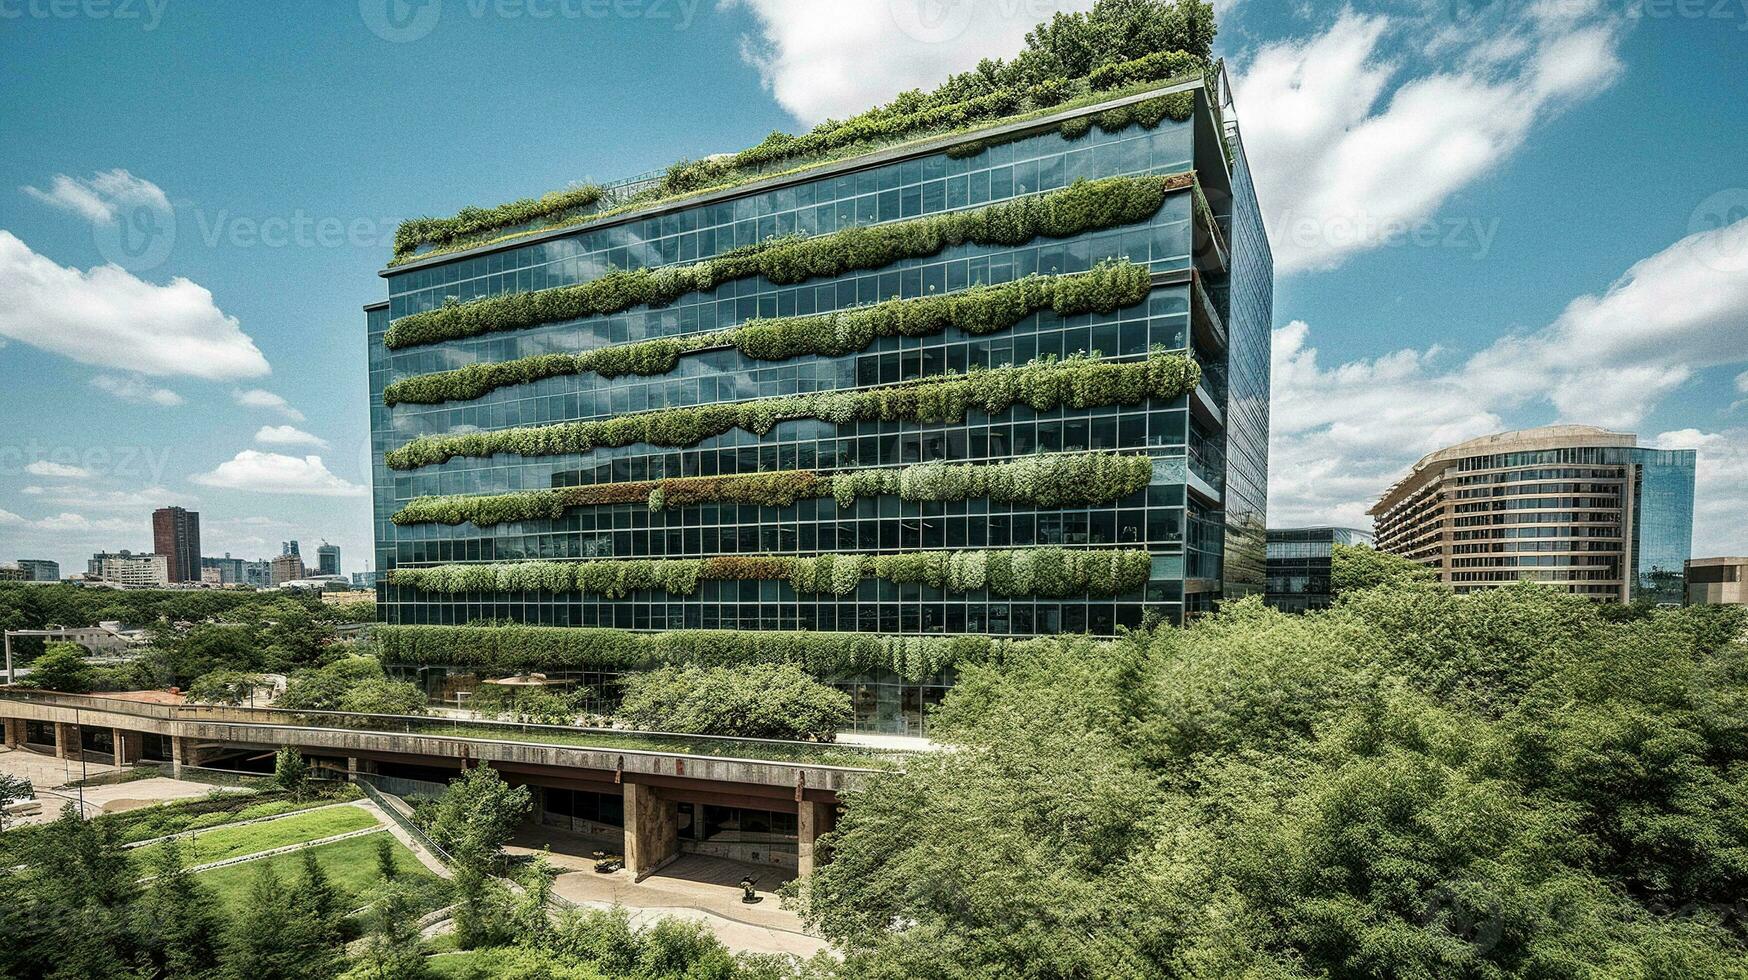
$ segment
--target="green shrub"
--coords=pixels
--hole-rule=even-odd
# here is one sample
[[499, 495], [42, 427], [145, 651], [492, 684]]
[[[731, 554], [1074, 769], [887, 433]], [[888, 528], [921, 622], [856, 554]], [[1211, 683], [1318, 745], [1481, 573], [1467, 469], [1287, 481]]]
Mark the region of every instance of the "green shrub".
[[1000, 463], [966, 464], [932, 463], [860, 470], [824, 477], [810, 471], [789, 471], [731, 476], [694, 477], [552, 489], [485, 496], [444, 496], [416, 498], [391, 517], [398, 526], [432, 523], [488, 527], [507, 522], [559, 518], [572, 509], [620, 503], [645, 502], [653, 512], [702, 503], [730, 503], [786, 507], [800, 500], [832, 496], [846, 508], [860, 498], [891, 495], [910, 501], [956, 501], [986, 497], [1000, 503], [1028, 503], [1043, 507], [1072, 506], [1112, 502], [1149, 485], [1153, 464], [1150, 456], [1103, 453], [1073, 453], [1031, 456]]
[[[631, 207], [743, 182], [782, 166], [944, 132], [952, 132], [1048, 110], [1073, 100], [1132, 85], [1200, 75], [1212, 85], [1211, 42], [1215, 32], [1211, 12], [1172, 10], [1168, 4], [1153, 12], [1132, 4], [1100, 5], [1088, 14], [1061, 16], [1028, 36], [1028, 47], [1011, 61], [985, 60], [974, 69], [954, 76], [928, 94], [915, 89], [846, 120], [827, 120], [801, 136], [774, 131], [757, 145], [734, 154], [701, 160], [681, 160], [669, 167], [655, 187], [618, 201], [620, 207]], [[448, 249], [487, 241], [492, 232], [546, 217], [560, 219], [603, 198], [603, 189], [589, 186], [532, 200], [526, 199], [488, 210], [470, 208], [449, 219], [419, 218], [402, 225], [395, 236], [394, 261], [405, 261], [424, 243]], [[1093, 35], [1078, 41], [1058, 41], [1083, 30]], [[972, 155], [984, 147], [972, 151], [956, 146], [948, 154]]]
[[814, 420], [842, 424], [860, 420], [958, 422], [973, 408], [993, 415], [1018, 404], [1040, 411], [1138, 404], [1149, 399], [1172, 399], [1193, 390], [1200, 377], [1199, 365], [1185, 355], [1157, 353], [1142, 361], [1116, 362], [1083, 356], [1035, 361], [1023, 366], [1006, 366], [852, 391], [838, 391], [636, 413], [608, 419], [466, 434], [418, 437], [385, 456], [391, 469], [406, 470], [441, 463], [456, 457], [484, 458], [501, 453], [535, 456], [582, 454], [601, 447], [618, 447], [641, 443], [670, 448], [692, 446], [707, 438], [738, 428], [762, 436], [781, 421]]
[[404, 378], [385, 387], [384, 404], [431, 404], [477, 398], [502, 387], [530, 383], [550, 377], [592, 372], [610, 378], [630, 374], [649, 376], [670, 373], [683, 354], [730, 346], [757, 360], [777, 361], [810, 354], [839, 355], [867, 349], [877, 337], [937, 335], [953, 327], [972, 334], [985, 334], [1010, 327], [1041, 310], [1050, 309], [1060, 316], [1114, 312], [1143, 302], [1151, 291], [1151, 275], [1145, 266], [1114, 260], [1085, 273], [1053, 276], [1035, 275], [1001, 285], [979, 285], [945, 296], [895, 300], [823, 315], [749, 320], [738, 329], [611, 346], [579, 354], [545, 354]]
[[393, 244], [393, 255], [397, 260], [411, 257], [422, 245], [449, 246], [484, 233], [546, 218], [554, 218], [586, 209], [602, 199], [604, 192], [600, 186], [588, 185], [561, 192], [554, 192], [537, 199], [522, 199], [489, 209], [465, 208], [452, 218], [421, 217], [405, 221], [397, 228]]
[[1094, 70], [1088, 77], [1089, 84], [1095, 90], [1101, 91], [1119, 88], [1139, 82], [1164, 80], [1204, 73], [1209, 67], [1207, 60], [1184, 51], [1158, 51], [1137, 59], [1103, 66]]
[[737, 249], [691, 265], [614, 271], [590, 282], [525, 293], [515, 293], [452, 304], [397, 319], [385, 334], [384, 345], [395, 349], [623, 311], [637, 305], [662, 306], [686, 294], [758, 275], [778, 285], [793, 285], [811, 278], [836, 276], [852, 270], [879, 268], [902, 259], [932, 256], [950, 246], [966, 243], [1017, 246], [1039, 237], [1058, 238], [1140, 222], [1156, 214], [1170, 193], [1196, 186], [1193, 171], [1176, 174], [1105, 178], [969, 210], [930, 215], [878, 225], [853, 227], [813, 237], [792, 237]]
[[708, 580], [788, 581], [799, 593], [851, 594], [863, 578], [873, 577], [900, 584], [924, 584], [956, 593], [986, 589], [993, 595], [1055, 597], [1084, 595], [1106, 597], [1132, 592], [1146, 583], [1152, 562], [1149, 553], [1137, 550], [1079, 550], [1051, 547], [985, 551], [941, 551], [883, 555], [760, 556], [734, 555], [697, 559], [609, 559], [574, 562], [536, 561], [452, 564], [390, 571], [389, 583], [440, 594], [530, 591], [591, 594], [617, 600], [637, 591], [660, 591], [678, 595], [694, 594], [698, 582]]
[[820, 741], [834, 741], [837, 731], [854, 720], [849, 695], [821, 684], [793, 665], [766, 664], [729, 667], [668, 667], [627, 677], [618, 714], [639, 729], [693, 734]]
[[1000, 661], [1009, 649], [1033, 642], [976, 635], [936, 636], [902, 636], [843, 632], [718, 630], [676, 630], [659, 633], [639, 633], [616, 629], [525, 626], [407, 626], [383, 624], [373, 630], [381, 660], [388, 664], [470, 667], [493, 672], [579, 670], [615, 673], [670, 664], [726, 665], [760, 663], [791, 663], [827, 680], [885, 670], [919, 682], [961, 664]]

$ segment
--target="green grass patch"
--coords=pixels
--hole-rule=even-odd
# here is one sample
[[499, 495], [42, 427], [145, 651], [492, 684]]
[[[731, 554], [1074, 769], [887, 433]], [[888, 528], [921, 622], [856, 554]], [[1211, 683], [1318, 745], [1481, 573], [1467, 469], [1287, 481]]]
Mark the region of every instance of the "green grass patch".
[[[346, 806], [278, 818], [262, 823], [209, 831], [183, 843], [183, 859], [188, 866], [196, 866], [369, 828], [379, 823], [375, 816], [359, 807]], [[151, 866], [152, 852], [159, 844], [133, 850], [129, 859], [143, 871]]]
[[[382, 882], [377, 863], [377, 835], [371, 834], [310, 849], [319, 864], [335, 885], [347, 894], [351, 907], [360, 907], [368, 902]], [[205, 886], [223, 908], [238, 908], [246, 899], [251, 884], [263, 865], [270, 865], [283, 882], [295, 882], [301, 874], [303, 852], [294, 852], [199, 873], [195, 879]], [[423, 900], [418, 902], [422, 914], [446, 904], [448, 883], [431, 872], [403, 845], [396, 841], [394, 845], [395, 865], [400, 879], [417, 885]]]

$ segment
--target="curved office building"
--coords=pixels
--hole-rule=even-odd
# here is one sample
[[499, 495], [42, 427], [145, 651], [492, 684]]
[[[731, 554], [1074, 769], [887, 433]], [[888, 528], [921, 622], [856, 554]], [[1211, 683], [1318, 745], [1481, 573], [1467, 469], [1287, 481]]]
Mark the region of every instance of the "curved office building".
[[1636, 435], [1580, 425], [1557, 425], [1478, 437], [1426, 455], [1372, 507], [1377, 548], [1428, 564], [1458, 593], [1530, 580], [1601, 600], [1626, 602], [1641, 597], [1678, 604], [1684, 599], [1684, 566], [1690, 555], [1696, 454], [1690, 450], [1662, 450], [1638, 447]]

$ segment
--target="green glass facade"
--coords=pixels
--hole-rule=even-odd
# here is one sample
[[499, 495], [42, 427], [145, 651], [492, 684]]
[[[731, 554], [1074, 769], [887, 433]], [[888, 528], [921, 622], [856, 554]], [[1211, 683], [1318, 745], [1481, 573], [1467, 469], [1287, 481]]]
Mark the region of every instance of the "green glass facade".
[[[1262, 589], [1272, 268], [1240, 143], [1231, 169], [1200, 83], [1191, 118], [1069, 138], [1048, 121], [970, 155], [948, 149], [985, 133], [934, 141], [514, 242], [387, 269], [388, 302], [367, 308], [377, 567], [385, 571], [459, 562], [912, 552], [1043, 547], [1146, 549], [1154, 558], [1149, 582], [1124, 596], [1037, 599], [865, 580], [849, 595], [797, 593], [787, 581], [701, 581], [690, 595], [640, 591], [622, 598], [540, 591], [433, 594], [381, 581], [378, 607], [389, 624], [463, 624], [483, 620], [655, 630], [682, 628], [998, 634], [1112, 633], [1154, 612], [1175, 622], [1229, 594]], [[687, 264], [777, 236], [813, 235], [988, 205], [1066, 187], [1078, 180], [1195, 171], [1214, 221], [1197, 214], [1191, 190], [1173, 191], [1150, 220], [1061, 239], [1038, 238], [1017, 247], [958, 244], [933, 255], [788, 286], [747, 278], [683, 296], [671, 304], [393, 350], [383, 340], [394, 319], [452, 303], [596, 280], [609, 271]], [[579, 455], [460, 458], [407, 470], [388, 469], [382, 456], [416, 437], [613, 418], [627, 413], [884, 385], [1085, 352], [1130, 361], [1160, 351], [1189, 353], [1203, 369], [1197, 391], [1172, 399], [1094, 409], [975, 411], [960, 423], [785, 421], [761, 436], [737, 430], [679, 449], [637, 444]], [[730, 347], [689, 353], [665, 376], [566, 375], [498, 389], [472, 401], [384, 406], [383, 388], [403, 378], [471, 365], [733, 328], [752, 319], [828, 313], [895, 298], [923, 298], [1034, 275], [1076, 274], [1117, 258], [1148, 267], [1155, 287], [1142, 303], [1107, 314], [1056, 315], [1046, 309], [994, 333], [879, 338], [863, 352], [758, 362]], [[557, 518], [492, 525], [393, 524], [392, 516], [416, 496], [477, 495], [670, 478], [806, 470], [824, 474], [932, 462], [989, 462], [1074, 450], [1143, 453], [1154, 457], [1153, 485], [1108, 504], [1070, 507], [864, 498], [845, 508], [828, 496], [779, 507], [715, 503], [653, 511], [640, 502], [576, 508]]]

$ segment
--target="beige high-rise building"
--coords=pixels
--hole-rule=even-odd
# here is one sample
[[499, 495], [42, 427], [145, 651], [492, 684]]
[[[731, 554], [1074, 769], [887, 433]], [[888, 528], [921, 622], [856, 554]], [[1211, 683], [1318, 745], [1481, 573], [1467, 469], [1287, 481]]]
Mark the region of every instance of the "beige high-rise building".
[[1377, 548], [1429, 565], [1456, 591], [1465, 592], [1528, 580], [1601, 600], [1626, 602], [1641, 596], [1665, 604], [1685, 601], [1684, 574], [1691, 548], [1695, 452], [1639, 448], [1636, 435], [1580, 425], [1558, 425], [1483, 436], [1426, 455], [1372, 507]]

